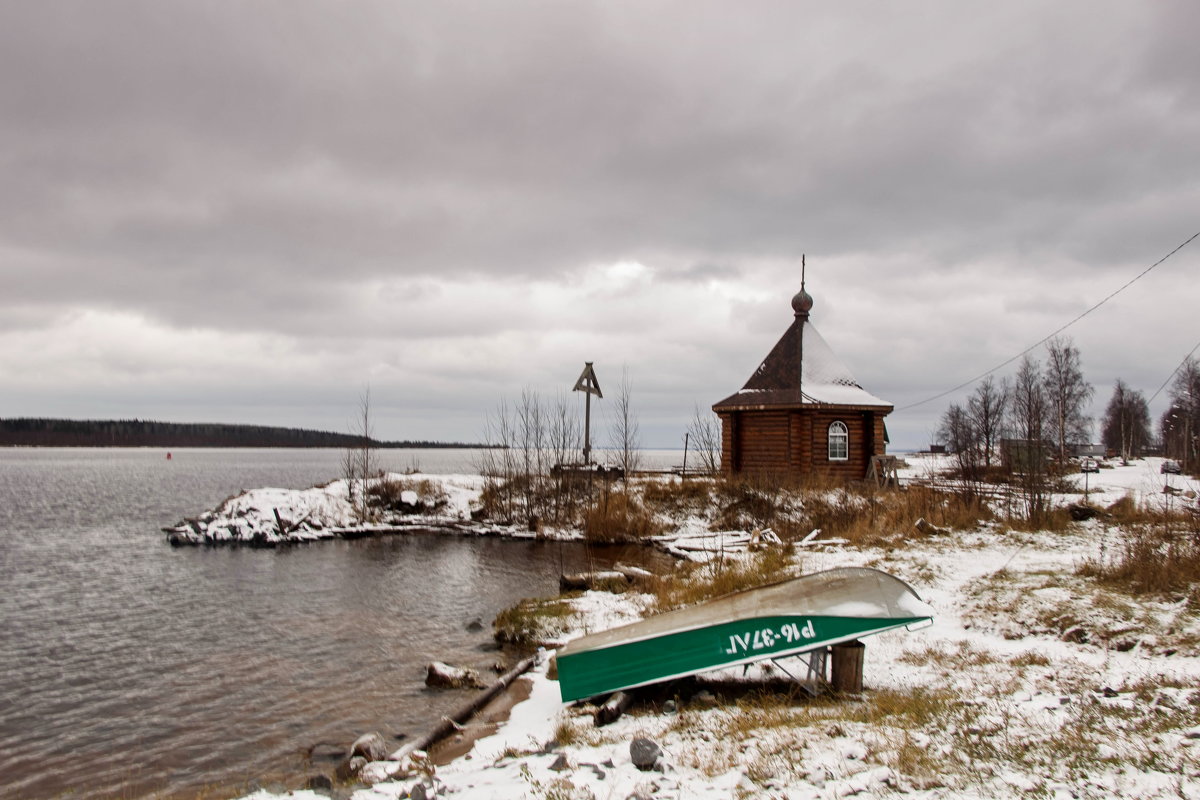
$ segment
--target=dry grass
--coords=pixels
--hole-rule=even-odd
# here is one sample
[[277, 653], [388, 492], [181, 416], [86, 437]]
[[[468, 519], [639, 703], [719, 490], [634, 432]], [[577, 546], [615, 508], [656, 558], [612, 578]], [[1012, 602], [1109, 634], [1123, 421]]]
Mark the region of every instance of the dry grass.
[[401, 500], [402, 493], [408, 491], [415, 492], [419, 503], [427, 507], [437, 508], [445, 504], [448, 498], [442, 486], [427, 479], [385, 477], [371, 482], [367, 489], [370, 505], [375, 508], [386, 510], [401, 510], [406, 508]]
[[783, 483], [768, 476], [750, 475], [719, 480], [716, 484], [714, 494], [718, 509], [712, 524], [713, 529], [734, 530], [746, 530], [770, 528], [787, 541], [809, 532], [802, 525], [802, 506], [798, 490], [794, 484]]
[[790, 575], [792, 561], [790, 548], [775, 547], [752, 555], [749, 559], [734, 561], [715, 560], [705, 564], [686, 564], [673, 575], [659, 580], [652, 590], [652, 596], [647, 613], [658, 613], [691, 605], [735, 592], [782, 580]]
[[936, 527], [955, 530], [975, 528], [982, 521], [994, 518], [990, 508], [977, 496], [946, 492], [914, 485], [904, 491], [875, 491], [869, 488], [855, 490], [844, 487], [831, 491], [806, 495], [804, 501], [805, 514], [813, 528], [821, 528], [826, 535], [845, 538], [857, 544], [884, 544], [897, 537], [911, 537], [916, 520], [923, 518]]
[[662, 527], [634, 496], [626, 492], [617, 491], [598, 498], [594, 506], [584, 514], [584, 530], [586, 538], [592, 542], [608, 542], [631, 541], [662, 533]]
[[715, 483], [714, 479], [704, 478], [694, 478], [686, 480], [657, 480], [645, 482], [642, 486], [642, 499], [647, 508], [659, 513], [675, 514], [687, 511], [705, 509], [711, 501]]
[[561, 598], [547, 599], [526, 599], [500, 612], [493, 622], [494, 636], [498, 641], [530, 646], [539, 645], [564, 633], [576, 614], [568, 600], [578, 593]]
[[1187, 595], [1194, 600], [1200, 599], [1200, 541], [1193, 531], [1184, 532], [1163, 526], [1141, 524], [1128, 530], [1110, 558], [1100, 556], [1082, 563], [1076, 572], [1081, 575], [1093, 578], [1133, 594], [1165, 596]]
[[1056, 532], [1060, 533], [1069, 530], [1075, 524], [1068, 509], [1060, 507], [1055, 507], [1046, 510], [1032, 518], [1018, 515], [1007, 516], [1004, 521], [1006, 526], [1013, 531], [1024, 532]]

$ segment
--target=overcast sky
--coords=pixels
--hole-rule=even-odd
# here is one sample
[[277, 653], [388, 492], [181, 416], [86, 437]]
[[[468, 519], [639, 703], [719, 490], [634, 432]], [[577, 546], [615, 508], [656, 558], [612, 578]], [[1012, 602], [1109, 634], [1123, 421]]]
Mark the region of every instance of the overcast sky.
[[[741, 387], [789, 324], [805, 253], [815, 326], [867, 390], [898, 407], [888, 421], [894, 449], [925, 447], [942, 411], [965, 392], [905, 410], [1011, 357], [1105, 297], [1200, 229], [1200, 6], [1187, 2], [827, 3], [805, 2], [460, 2], [0, 0], [0, 415], [258, 423], [347, 430], [360, 394], [369, 385], [380, 438], [480, 440], [488, 412], [528, 387], [547, 395], [569, 390], [587, 360], [609, 396], [627, 367], [645, 446], [679, 447], [690, 416]], [[1199, 239], [1070, 330], [1101, 413], [1118, 376], [1150, 396], [1200, 338]]]

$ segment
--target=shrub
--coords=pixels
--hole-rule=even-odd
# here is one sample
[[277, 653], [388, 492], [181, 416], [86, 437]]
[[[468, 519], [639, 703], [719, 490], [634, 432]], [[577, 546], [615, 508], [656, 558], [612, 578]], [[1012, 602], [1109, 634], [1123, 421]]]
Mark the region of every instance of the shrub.
[[448, 499], [442, 487], [426, 479], [400, 478], [385, 476], [372, 481], [369, 485], [367, 491], [369, 505], [374, 508], [387, 511], [412, 510], [401, 499], [404, 492], [411, 491], [417, 495], [418, 503], [427, 508], [433, 509], [445, 505]]
[[663, 512], [676, 512], [694, 509], [699, 510], [704, 509], [711, 500], [714, 483], [711, 479], [693, 479], [686, 480], [647, 481], [642, 488], [642, 500], [648, 508]]
[[1079, 574], [1091, 577], [1113, 584], [1133, 593], [1163, 595], [1195, 592], [1195, 588], [1200, 582], [1200, 543], [1195, 536], [1187, 535], [1182, 536], [1166, 527], [1138, 525], [1127, 532], [1110, 561], [1099, 558], [1084, 562], [1078, 569]]
[[623, 491], [616, 491], [599, 498], [595, 505], [586, 512], [584, 520], [585, 537], [591, 542], [610, 542], [636, 540], [661, 533], [662, 527], [642, 506], [635, 497]]
[[914, 486], [900, 492], [842, 488], [804, 497], [804, 512], [811, 528], [819, 528], [828, 536], [845, 538], [857, 544], [880, 544], [898, 535], [906, 537], [910, 535], [916, 520], [922, 518], [938, 528], [963, 529], [976, 527], [981, 520], [992, 519], [993, 513], [980, 496], [941, 491], [927, 487]]
[[569, 598], [579, 595], [577, 593], [563, 598], [545, 599], [529, 598], [500, 612], [493, 622], [494, 634], [497, 641], [532, 646], [543, 644], [561, 635], [567, 628], [575, 613]]
[[653, 589], [649, 612], [654, 613], [680, 608], [739, 591], [779, 581], [789, 576], [792, 563], [790, 548], [775, 547], [761, 552], [744, 561], [715, 561], [705, 564], [686, 564], [674, 575], [661, 579]]

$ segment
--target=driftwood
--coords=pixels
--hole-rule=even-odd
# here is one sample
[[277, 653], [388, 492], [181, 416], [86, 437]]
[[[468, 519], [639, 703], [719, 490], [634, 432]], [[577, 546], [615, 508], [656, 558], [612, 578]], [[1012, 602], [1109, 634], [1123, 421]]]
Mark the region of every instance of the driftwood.
[[598, 587], [602, 588], [614, 582], [628, 584], [632, 580], [621, 571], [610, 570], [565, 574], [560, 576], [560, 589], [565, 591], [572, 590], [590, 590]]
[[634, 582], [640, 579], [651, 579], [655, 577], [654, 573], [648, 570], [638, 567], [618, 563], [613, 565], [613, 570], [620, 573], [626, 577], [630, 582]]
[[594, 723], [597, 728], [616, 721], [626, 711], [633, 701], [633, 695], [623, 691], [618, 691], [611, 695], [607, 701], [596, 710], [594, 717]]
[[446, 717], [429, 733], [405, 745], [390, 756], [392, 761], [401, 761], [415, 751], [426, 751], [433, 745], [460, 729], [472, 716], [536, 663], [537, 656], [530, 656], [520, 662], [479, 695], [456, 711], [453, 715]]
[[930, 523], [922, 517], [917, 520], [915, 524], [916, 529], [923, 534], [932, 535], [945, 535], [951, 532], [947, 529], [941, 528]]

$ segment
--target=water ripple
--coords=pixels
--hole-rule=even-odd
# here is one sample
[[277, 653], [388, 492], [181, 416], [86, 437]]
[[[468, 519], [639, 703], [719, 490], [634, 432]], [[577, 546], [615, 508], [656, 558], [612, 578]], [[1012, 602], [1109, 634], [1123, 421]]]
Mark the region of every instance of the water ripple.
[[[177, 451], [170, 463], [157, 450], [105, 451], [0, 449], [0, 716], [0, 799], [69, 797], [182, 797], [213, 787], [241, 788], [252, 777], [303, 770], [301, 750], [318, 741], [348, 742], [364, 731], [417, 734], [460, 700], [459, 695], [425, 690], [422, 667], [435, 657], [485, 669], [496, 657], [480, 649], [489, 634], [465, 630], [470, 619], [489, 621], [500, 608], [524, 596], [554, 592], [561, 553], [570, 569], [582, 568], [583, 553], [537, 543], [422, 536], [326, 543], [286, 550], [212, 549], [172, 550], [157, 529], [213, 505], [240, 489], [263, 485], [308, 486], [338, 475], [338, 451]], [[412, 454], [391, 456], [405, 466]]]

